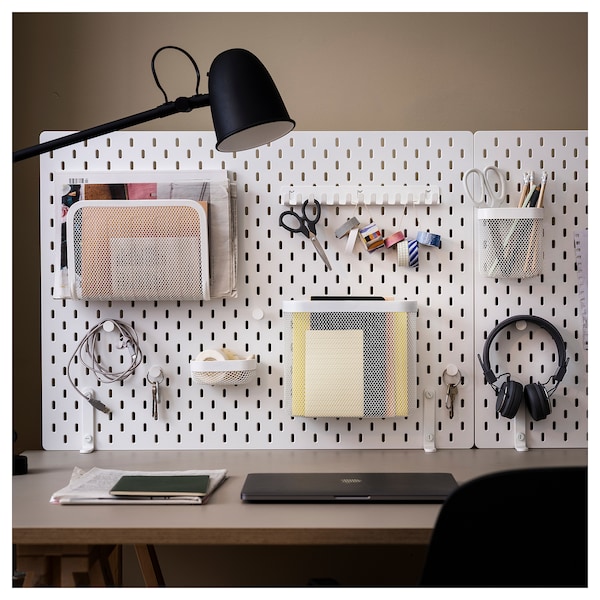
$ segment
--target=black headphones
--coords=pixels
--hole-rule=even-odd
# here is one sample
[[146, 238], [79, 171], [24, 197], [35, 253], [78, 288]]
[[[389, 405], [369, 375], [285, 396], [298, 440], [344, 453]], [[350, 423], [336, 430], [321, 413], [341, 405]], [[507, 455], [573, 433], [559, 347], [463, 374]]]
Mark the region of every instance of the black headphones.
[[[542, 318], [530, 315], [522, 315], [509, 318], [497, 325], [487, 338], [483, 350], [483, 358], [478, 354], [479, 361], [482, 367], [486, 382], [496, 391], [496, 411], [506, 418], [513, 418], [517, 412], [524, 396], [529, 415], [536, 421], [543, 419], [551, 412], [550, 397], [554, 392], [565, 375], [569, 360], [566, 356], [566, 345], [558, 330], [550, 323]], [[524, 321], [538, 325], [550, 334], [556, 345], [558, 352], [558, 370], [548, 379], [553, 381], [554, 387], [549, 391], [540, 383], [526, 385], [524, 389], [520, 383], [511, 380], [509, 372], [507, 379], [499, 388], [494, 385], [497, 379], [490, 365], [489, 354], [491, 343], [498, 333], [508, 326], [519, 321]]]

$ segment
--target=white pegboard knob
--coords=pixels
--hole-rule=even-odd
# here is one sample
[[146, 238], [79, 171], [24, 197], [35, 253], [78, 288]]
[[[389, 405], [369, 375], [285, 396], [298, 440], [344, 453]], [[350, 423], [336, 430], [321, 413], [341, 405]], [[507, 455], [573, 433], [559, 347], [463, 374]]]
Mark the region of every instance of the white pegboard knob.
[[154, 365], [149, 369], [148, 373], [148, 377], [149, 381], [157, 381], [164, 375], [160, 366]]
[[457, 366], [453, 364], [448, 364], [446, 368], [446, 374], [452, 377], [455, 376], [459, 373], [459, 370]]

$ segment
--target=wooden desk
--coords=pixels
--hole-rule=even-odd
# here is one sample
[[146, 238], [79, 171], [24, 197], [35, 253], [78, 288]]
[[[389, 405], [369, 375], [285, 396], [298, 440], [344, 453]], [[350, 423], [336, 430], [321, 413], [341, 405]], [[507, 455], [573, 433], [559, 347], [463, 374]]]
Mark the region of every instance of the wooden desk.
[[[537, 449], [522, 453], [509, 449], [478, 449], [474, 450], [441, 450], [435, 453], [426, 453], [420, 450], [319, 450], [99, 451], [89, 454], [68, 451], [28, 452], [29, 474], [13, 477], [13, 542], [21, 553], [31, 546], [103, 546], [110, 548], [125, 545], [287, 545], [294, 546], [427, 544], [441, 505], [322, 505], [243, 504], [240, 500], [240, 493], [246, 474], [253, 471], [448, 471], [453, 473], [459, 484], [485, 473], [507, 469], [541, 466], [587, 464], [587, 449]], [[51, 494], [66, 484], [75, 465], [85, 469], [93, 467], [135, 470], [227, 469], [229, 477], [205, 506], [62, 506], [49, 504]]]

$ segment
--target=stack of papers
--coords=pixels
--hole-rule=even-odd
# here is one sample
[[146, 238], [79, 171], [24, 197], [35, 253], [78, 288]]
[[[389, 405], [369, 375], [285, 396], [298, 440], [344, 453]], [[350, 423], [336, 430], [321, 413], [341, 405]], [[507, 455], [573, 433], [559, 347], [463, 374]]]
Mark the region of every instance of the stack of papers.
[[[87, 471], [75, 466], [68, 485], [51, 495], [50, 502], [54, 504], [201, 504], [206, 503], [211, 494], [228, 478], [226, 469], [214, 470], [158, 471], [130, 471], [94, 468]], [[175, 476], [198, 476], [207, 475], [209, 479], [207, 489], [203, 494], [183, 495], [176, 493], [172, 495], [148, 496], [117, 496], [110, 492], [123, 477], [142, 476], [164, 477]]]

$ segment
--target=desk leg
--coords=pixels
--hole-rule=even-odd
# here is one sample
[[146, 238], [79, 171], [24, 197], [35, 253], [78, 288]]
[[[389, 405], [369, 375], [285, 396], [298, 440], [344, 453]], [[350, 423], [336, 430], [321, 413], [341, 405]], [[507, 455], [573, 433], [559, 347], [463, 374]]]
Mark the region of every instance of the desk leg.
[[134, 547], [146, 587], [165, 587], [165, 583], [162, 574], [154, 545], [148, 544], [136, 544]]
[[121, 545], [83, 546], [43, 546], [39, 545], [27, 546], [18, 545], [16, 549], [16, 561], [18, 570], [25, 573], [24, 587], [110, 587], [122, 585], [122, 549]]
[[117, 545], [113, 547], [102, 546], [96, 547], [90, 561], [89, 574], [90, 585], [96, 587], [106, 586], [107, 587], [122, 587], [122, 545]]
[[55, 556], [21, 556], [18, 560], [18, 570], [24, 574], [23, 587], [27, 588], [32, 587], [60, 587], [60, 563]]

